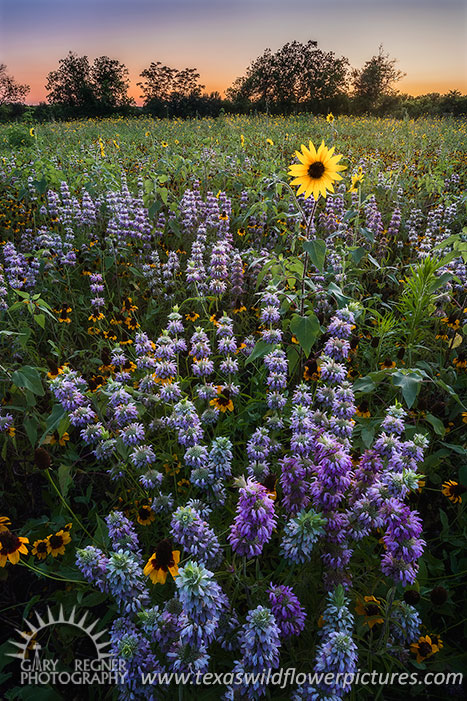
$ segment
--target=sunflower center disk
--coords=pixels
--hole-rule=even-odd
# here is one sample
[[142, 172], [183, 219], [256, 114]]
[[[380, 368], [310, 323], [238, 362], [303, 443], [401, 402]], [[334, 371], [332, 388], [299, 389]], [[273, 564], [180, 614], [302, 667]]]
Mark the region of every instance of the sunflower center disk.
[[308, 175], [312, 178], [318, 179], [322, 176], [325, 170], [324, 164], [319, 161], [318, 161], [311, 164], [308, 169]]

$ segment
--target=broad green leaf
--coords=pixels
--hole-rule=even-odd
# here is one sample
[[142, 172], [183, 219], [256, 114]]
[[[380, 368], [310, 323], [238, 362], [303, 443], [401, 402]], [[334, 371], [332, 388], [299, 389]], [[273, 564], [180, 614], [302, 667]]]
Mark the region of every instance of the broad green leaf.
[[324, 268], [324, 264], [326, 253], [326, 244], [323, 240], [317, 239], [309, 241], [305, 241], [303, 245], [304, 250], [308, 253], [312, 262], [319, 271], [323, 272]]
[[401, 388], [404, 399], [408, 407], [411, 408], [414, 403], [420, 388], [420, 385], [423, 380], [422, 376], [413, 371], [397, 371], [392, 374], [392, 380], [394, 385]]
[[321, 332], [319, 321], [315, 314], [313, 312], [308, 316], [293, 315], [290, 325], [290, 330], [296, 338], [307, 356], [310, 354], [311, 349]]
[[255, 345], [252, 352], [245, 362], [245, 365], [247, 365], [254, 360], [265, 355], [272, 350], [272, 345], [260, 339]]
[[29, 366], [23, 366], [21, 369], [14, 372], [11, 377], [12, 381], [16, 386], [28, 389], [34, 394], [41, 396], [45, 394], [40, 375], [36, 368]]
[[58, 469], [58, 478], [60, 490], [64, 498], [66, 498], [70, 486], [72, 482], [71, 467], [70, 465], [61, 464]]
[[445, 432], [445, 428], [444, 425], [441, 420], [430, 413], [429, 412], [426, 416], [426, 420], [432, 425], [434, 430], [437, 435], [444, 436]]

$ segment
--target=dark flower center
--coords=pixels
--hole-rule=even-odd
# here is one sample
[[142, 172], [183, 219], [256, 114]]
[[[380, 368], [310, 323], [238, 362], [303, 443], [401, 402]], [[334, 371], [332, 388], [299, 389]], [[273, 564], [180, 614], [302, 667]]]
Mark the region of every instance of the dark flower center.
[[426, 642], [424, 642], [419, 645], [419, 650], [421, 657], [425, 657], [431, 654], [432, 650], [432, 645]]
[[18, 537], [10, 531], [7, 530], [0, 533], [0, 555], [7, 555], [12, 553], [19, 549], [21, 542]]
[[373, 616], [379, 614], [379, 609], [378, 605], [374, 604], [367, 604], [365, 607], [365, 612], [367, 616]]
[[63, 544], [63, 540], [62, 536], [57, 535], [53, 535], [49, 538], [49, 542], [52, 549], [56, 549], [60, 548]]
[[164, 538], [156, 547], [156, 555], [152, 562], [154, 569], [161, 569], [164, 571], [168, 571], [168, 568], [174, 566], [175, 563], [173, 558], [172, 549], [172, 544], [170, 540]]
[[44, 541], [42, 541], [37, 545], [36, 550], [39, 553], [43, 553], [47, 551], [47, 543]]
[[146, 506], [143, 506], [138, 509], [138, 514], [141, 520], [149, 518], [151, 511], [150, 507]]
[[275, 484], [276, 480], [274, 475], [269, 475], [265, 477], [266, 478], [262, 481], [262, 485], [270, 492], [273, 492], [275, 488]]
[[309, 166], [308, 170], [308, 174], [311, 178], [318, 179], [322, 176], [325, 171], [325, 168], [322, 162], [318, 161], [316, 161]]
[[457, 485], [450, 485], [449, 490], [449, 491], [452, 496], [459, 496], [463, 494], [466, 490], [466, 488], [459, 484], [455, 484]]

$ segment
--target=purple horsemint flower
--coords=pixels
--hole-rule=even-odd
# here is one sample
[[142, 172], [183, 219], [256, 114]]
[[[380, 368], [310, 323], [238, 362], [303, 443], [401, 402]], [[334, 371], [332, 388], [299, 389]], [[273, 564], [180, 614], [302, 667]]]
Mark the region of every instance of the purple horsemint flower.
[[140, 548], [137, 534], [131, 521], [120, 511], [112, 511], [105, 519], [108, 529], [110, 539], [114, 550], [120, 549], [132, 551], [140, 555]]
[[274, 503], [266, 487], [250, 479], [240, 490], [240, 497], [237, 505], [235, 521], [230, 528], [229, 541], [234, 551], [249, 558], [261, 554], [264, 546], [269, 540], [277, 521], [274, 511]]
[[234, 698], [235, 689], [239, 691], [242, 698], [246, 695], [249, 699], [257, 699], [265, 694], [267, 689], [264, 683], [260, 682], [260, 675], [267, 670], [279, 667], [280, 630], [271, 610], [260, 605], [256, 609], [249, 611], [246, 618], [246, 622], [242, 627], [240, 635], [240, 645], [242, 656], [241, 660], [236, 660], [233, 671], [234, 679], [239, 672], [242, 679], [245, 672], [258, 675], [256, 680], [247, 685], [241, 684], [228, 687], [228, 698]]
[[283, 585], [273, 585], [271, 582], [268, 593], [271, 610], [275, 618], [281, 634], [282, 638], [288, 638], [294, 635], [299, 635], [303, 629], [305, 624], [306, 613], [293, 591], [291, 587]]
[[292, 514], [296, 514], [306, 507], [310, 500], [310, 484], [307, 478], [308, 469], [305, 462], [299, 457], [292, 456], [284, 458], [281, 462], [281, 470], [280, 483], [283, 495], [281, 503], [287, 513]]
[[180, 544], [191, 555], [199, 562], [207, 566], [217, 567], [222, 557], [222, 553], [218, 539], [216, 535], [205, 520], [191, 507], [187, 505], [185, 506], [180, 506], [173, 514], [171, 523], [172, 535], [175, 542]]

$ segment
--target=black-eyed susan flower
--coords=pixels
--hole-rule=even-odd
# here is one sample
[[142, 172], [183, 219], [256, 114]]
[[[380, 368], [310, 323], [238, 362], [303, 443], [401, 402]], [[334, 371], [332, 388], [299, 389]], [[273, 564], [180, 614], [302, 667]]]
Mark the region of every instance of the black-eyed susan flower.
[[228, 214], [223, 210], [219, 216], [219, 220], [223, 221], [227, 221], [229, 217], [228, 218]]
[[47, 364], [49, 368], [47, 375], [48, 379], [53, 379], [57, 377], [59, 375], [63, 373], [63, 367], [65, 366], [59, 366], [51, 359], [47, 359]]
[[312, 358], [305, 361], [304, 367], [303, 378], [308, 381], [314, 380], [318, 380], [320, 375], [320, 369], [316, 359]]
[[72, 541], [68, 531], [64, 530], [61, 530], [56, 533], [49, 535], [46, 540], [47, 540], [47, 548], [48, 554], [50, 554], [54, 557], [65, 554], [65, 546]]
[[334, 116], [331, 111], [326, 117], [326, 122], [331, 123], [333, 123], [335, 120]]
[[244, 237], [246, 233], [246, 232], [245, 228], [242, 227], [237, 230], [237, 235], [241, 237]]
[[0, 532], [1, 532], [5, 531], [10, 529], [7, 527], [11, 525], [11, 521], [8, 517], [4, 516], [0, 516]]
[[454, 330], [458, 330], [460, 326], [460, 322], [459, 318], [456, 317], [455, 314], [450, 314], [449, 316], [445, 317], [442, 318], [441, 321]]
[[69, 435], [66, 431], [60, 436], [56, 429], [52, 434], [48, 435], [44, 440], [44, 444], [50, 445], [54, 445], [58, 443], [62, 447], [66, 445], [69, 440]]
[[219, 312], [214, 312], [210, 317], [210, 321], [216, 326], [218, 326], [218, 321], [223, 315], [223, 313]]
[[199, 318], [199, 314], [195, 312], [191, 312], [186, 314], [185, 315], [185, 319], [188, 321], [194, 322], [195, 321]]
[[58, 319], [59, 323], [67, 323], [67, 324], [71, 323], [71, 319], [69, 316], [72, 310], [72, 308], [66, 304], [63, 304], [60, 310], [55, 310], [56, 314], [58, 314]]
[[435, 644], [433, 640], [434, 638], [438, 643], [441, 642], [437, 635], [432, 637], [427, 635], [419, 638], [419, 639], [416, 643], [412, 643], [410, 647], [410, 651], [414, 654], [416, 654], [416, 660], [419, 664], [440, 650], [439, 644]]
[[246, 311], [246, 307], [241, 301], [237, 301], [233, 309], [233, 313], [236, 314]]
[[317, 151], [310, 140], [308, 148], [302, 144], [301, 148], [303, 152], [295, 151], [296, 155], [300, 163], [291, 165], [289, 169], [289, 175], [293, 176], [292, 185], [300, 185], [296, 195], [304, 194], [307, 199], [311, 194], [317, 200], [321, 194], [325, 198], [328, 191], [334, 192], [333, 182], [343, 178], [338, 173], [347, 167], [337, 163], [342, 157], [342, 155], [334, 155], [335, 146], [329, 149], [325, 146], [323, 141]]
[[465, 353], [461, 352], [452, 361], [453, 365], [459, 369], [466, 369], [467, 367], [467, 356]]
[[389, 358], [385, 358], [380, 364], [380, 368], [383, 369], [392, 369], [396, 367], [396, 362], [392, 360]]
[[274, 143], [272, 139], [268, 138], [266, 139], [266, 143], [272, 146], [274, 145]]
[[369, 411], [369, 407], [368, 402], [364, 400], [357, 406], [356, 411], [355, 410], [356, 415], [362, 418], [367, 418], [371, 417], [371, 412]]
[[466, 490], [466, 488], [456, 482], [457, 481], [449, 480], [444, 482], [442, 486], [442, 494], [448, 498], [451, 502], [456, 503], [462, 503], [462, 495]]
[[357, 614], [365, 616], [365, 624], [369, 626], [370, 630], [375, 625], [379, 623], [383, 623], [384, 620], [381, 615], [381, 602], [373, 596], [365, 596], [363, 599], [358, 601], [355, 608]]
[[143, 571], [145, 575], [150, 577], [153, 584], [165, 584], [169, 572], [174, 579], [178, 574], [178, 564], [180, 560], [180, 551], [176, 550], [172, 551], [172, 542], [168, 539], [163, 539], [156, 547], [155, 551], [146, 564]]
[[276, 500], [277, 496], [276, 486], [277, 482], [275, 475], [269, 474], [260, 482], [267, 490], [268, 494], [271, 499]]
[[232, 400], [230, 391], [228, 389], [221, 386], [217, 386], [217, 391], [218, 395], [210, 401], [210, 405], [214, 406], [220, 410], [223, 414], [227, 411], [233, 411], [234, 405]]
[[147, 505], [138, 505], [137, 512], [137, 522], [141, 525], [146, 526], [151, 524], [155, 519], [155, 512], [152, 510], [150, 505], [146, 504]]
[[28, 538], [18, 536], [10, 531], [8, 528], [6, 528], [0, 532], [0, 567], [5, 567], [8, 560], [12, 565], [16, 565], [20, 559], [20, 554], [28, 554], [26, 543], [29, 543]]
[[462, 422], [467, 424], [467, 412], [462, 412], [461, 415]]
[[40, 539], [35, 541], [34, 540], [32, 551], [31, 549], [31, 554], [35, 556], [40, 560], [45, 559], [48, 553], [48, 539]]

